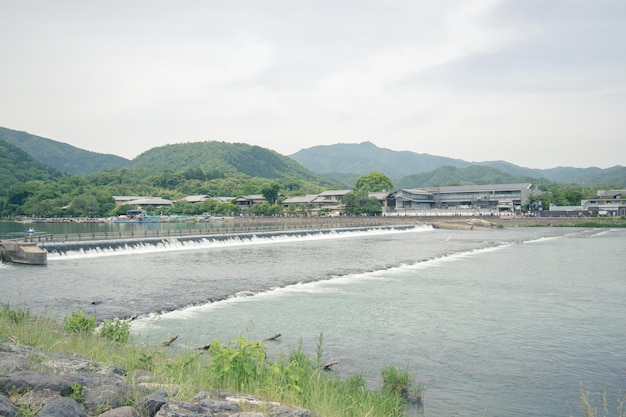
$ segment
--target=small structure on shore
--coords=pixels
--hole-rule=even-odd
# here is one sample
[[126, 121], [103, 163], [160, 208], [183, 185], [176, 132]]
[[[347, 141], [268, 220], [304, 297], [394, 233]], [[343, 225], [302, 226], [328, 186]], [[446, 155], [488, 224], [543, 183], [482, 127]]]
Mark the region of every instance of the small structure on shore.
[[47, 251], [36, 244], [31, 242], [20, 242], [5, 240], [0, 240], [0, 261], [34, 265], [47, 265]]

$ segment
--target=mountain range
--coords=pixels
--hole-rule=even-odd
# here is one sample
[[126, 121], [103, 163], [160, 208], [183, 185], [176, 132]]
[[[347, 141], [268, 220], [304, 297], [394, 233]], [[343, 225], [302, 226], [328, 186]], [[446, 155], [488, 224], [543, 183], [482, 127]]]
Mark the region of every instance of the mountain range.
[[398, 187], [408, 187], [445, 185], [449, 183], [480, 183], [484, 181], [493, 183], [514, 182], [535, 182], [542, 179], [554, 182], [591, 185], [610, 184], [625, 186], [626, 176], [626, 167], [618, 166], [606, 169], [595, 167], [586, 168], [562, 167], [547, 169], [536, 169], [526, 168], [503, 161], [468, 162], [463, 160], [404, 151], [396, 151], [378, 147], [369, 141], [358, 144], [341, 144], [317, 146], [301, 150], [289, 156], [317, 174], [339, 181], [351, 180], [372, 171], [383, 172], [391, 178]]
[[18, 170], [24, 170], [15, 166], [16, 150], [21, 151], [17, 159], [33, 168], [31, 179], [42, 179], [62, 172], [73, 175], [85, 175], [113, 168], [123, 168], [131, 170], [164, 171], [176, 172], [199, 168], [207, 172], [219, 173], [223, 175], [239, 174], [265, 178], [279, 178], [292, 177], [327, 185], [334, 184], [341, 187], [352, 188], [358, 177], [371, 171], [382, 172], [391, 178], [397, 188], [417, 188], [429, 186], [546, 181], [573, 184], [599, 185], [626, 187], [626, 167], [620, 166], [604, 169], [595, 167], [587, 168], [561, 167], [549, 169], [530, 169], [503, 161], [469, 162], [463, 160], [406, 151], [396, 151], [378, 147], [370, 142], [316, 146], [301, 150], [294, 154], [285, 156], [269, 149], [242, 143], [210, 142], [192, 142], [161, 146], [149, 149], [131, 160], [114, 155], [97, 153], [77, 148], [65, 143], [5, 128], [0, 128], [0, 168], [5, 169], [10, 166]]

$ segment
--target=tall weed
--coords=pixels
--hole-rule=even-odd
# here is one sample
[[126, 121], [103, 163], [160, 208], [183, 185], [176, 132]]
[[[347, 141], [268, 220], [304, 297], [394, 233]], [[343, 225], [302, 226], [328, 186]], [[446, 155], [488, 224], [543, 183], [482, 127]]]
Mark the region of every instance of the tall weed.
[[[590, 401], [589, 392], [585, 391], [581, 384], [580, 404], [581, 412], [583, 417], [608, 417], [612, 415], [609, 409], [608, 402], [607, 387], [605, 386], [603, 391], [599, 394], [599, 405], [597, 405], [592, 401]], [[616, 417], [626, 417], [626, 394], [620, 391], [617, 395], [615, 409], [616, 407]], [[570, 417], [574, 415], [570, 413]]]
[[250, 387], [250, 384], [264, 378], [269, 367], [269, 363], [266, 358], [264, 346], [261, 342], [251, 342], [240, 336], [234, 341], [228, 344], [224, 344], [217, 340], [213, 341], [209, 350], [211, 359], [210, 366], [213, 373], [214, 382], [225, 388], [238, 389], [244, 389]]
[[0, 308], [0, 318], [7, 320], [13, 324], [22, 324], [26, 322], [30, 317], [30, 313], [29, 309], [25, 308], [14, 308], [9, 305], [5, 305]]

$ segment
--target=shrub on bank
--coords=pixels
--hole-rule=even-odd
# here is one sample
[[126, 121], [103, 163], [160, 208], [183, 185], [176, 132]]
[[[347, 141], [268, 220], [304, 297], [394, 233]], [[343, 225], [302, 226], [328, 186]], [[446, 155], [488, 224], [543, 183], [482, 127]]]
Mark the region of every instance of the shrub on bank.
[[111, 320], [105, 320], [99, 329], [97, 333], [100, 336], [111, 341], [121, 343], [127, 343], [130, 337], [130, 322], [125, 320], [121, 320], [117, 318]]
[[73, 333], [91, 333], [95, 330], [96, 326], [96, 318], [92, 316], [88, 316], [84, 310], [73, 311], [68, 317], [64, 318], [63, 325], [66, 332]]

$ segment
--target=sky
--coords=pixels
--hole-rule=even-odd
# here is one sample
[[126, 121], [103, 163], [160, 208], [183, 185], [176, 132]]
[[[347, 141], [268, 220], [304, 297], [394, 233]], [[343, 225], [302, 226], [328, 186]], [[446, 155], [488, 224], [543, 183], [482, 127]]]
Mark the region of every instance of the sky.
[[578, 167], [626, 165], [626, 0], [187, 0], [173, 1], [151, 0], [0, 0], [0, 126], [68, 143], [83, 149], [133, 158], [151, 148], [173, 143], [204, 141], [240, 142], [261, 146], [286, 155], [315, 146], [369, 141], [383, 148], [457, 158], [473, 162], [502, 160], [529, 168]]

